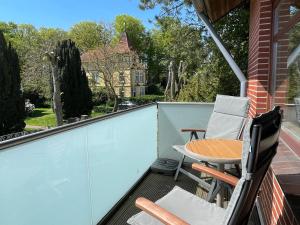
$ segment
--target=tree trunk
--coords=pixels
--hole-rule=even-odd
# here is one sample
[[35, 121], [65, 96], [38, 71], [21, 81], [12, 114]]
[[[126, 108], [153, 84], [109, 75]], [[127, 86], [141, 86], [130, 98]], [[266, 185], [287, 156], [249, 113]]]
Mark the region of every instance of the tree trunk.
[[114, 103], [113, 112], [116, 112], [118, 109], [118, 98], [115, 94], [114, 99]]
[[179, 94], [180, 90], [184, 88], [183, 87], [186, 83], [185, 77], [185, 73], [186, 67], [183, 61], [180, 61], [178, 71], [178, 83], [176, 93], [176, 95]]
[[56, 64], [54, 63], [52, 63], [52, 71], [53, 89], [53, 108], [56, 116], [56, 120], [57, 126], [59, 126], [63, 125], [63, 116], [62, 109], [61, 96], [60, 83], [58, 75], [58, 69]]
[[164, 93], [166, 102], [168, 99], [168, 92], [170, 87], [171, 79], [172, 73], [171, 75], [172, 71], [172, 65], [173, 65], [172, 61], [171, 61], [168, 68], [168, 78], [166, 88]]

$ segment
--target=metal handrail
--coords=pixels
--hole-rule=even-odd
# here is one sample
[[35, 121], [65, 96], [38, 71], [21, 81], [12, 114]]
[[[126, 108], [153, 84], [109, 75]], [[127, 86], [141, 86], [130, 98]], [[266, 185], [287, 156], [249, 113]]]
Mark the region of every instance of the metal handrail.
[[148, 107], [153, 106], [158, 104], [155, 102], [151, 103], [120, 111], [112, 113], [99, 117], [92, 118], [80, 121], [65, 125], [57, 127], [43, 131], [27, 135], [1, 142], [0, 145], [0, 151], [8, 148], [11, 147], [25, 143], [39, 139], [50, 136], [67, 131], [80, 127], [86, 126], [94, 123], [112, 118], [129, 113], [135, 111]]

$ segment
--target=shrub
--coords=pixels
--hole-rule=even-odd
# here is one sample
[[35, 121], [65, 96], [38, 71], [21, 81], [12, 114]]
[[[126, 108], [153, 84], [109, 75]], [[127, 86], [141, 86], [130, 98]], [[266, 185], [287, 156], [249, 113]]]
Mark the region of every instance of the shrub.
[[98, 113], [103, 113], [108, 114], [106, 113], [111, 113], [113, 109], [114, 108], [106, 105], [100, 105], [98, 106], [94, 106], [93, 110]]
[[105, 104], [107, 101], [108, 100], [107, 95], [105, 88], [102, 88], [96, 91], [93, 91], [92, 96], [93, 105], [95, 106]]
[[143, 96], [131, 97], [128, 99], [138, 105], [141, 105], [153, 102], [162, 101], [164, 100], [164, 96], [158, 95], [145, 95]]

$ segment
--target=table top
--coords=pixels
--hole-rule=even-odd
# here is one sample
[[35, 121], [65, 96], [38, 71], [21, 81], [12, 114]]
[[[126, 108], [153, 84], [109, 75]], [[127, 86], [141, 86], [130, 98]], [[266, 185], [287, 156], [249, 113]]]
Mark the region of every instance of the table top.
[[242, 152], [242, 141], [236, 140], [214, 139], [203, 139], [201, 140], [194, 140], [190, 142], [188, 142], [185, 146], [185, 150], [201, 160], [216, 163], [224, 163], [222, 164], [231, 163], [239, 163], [241, 162]]

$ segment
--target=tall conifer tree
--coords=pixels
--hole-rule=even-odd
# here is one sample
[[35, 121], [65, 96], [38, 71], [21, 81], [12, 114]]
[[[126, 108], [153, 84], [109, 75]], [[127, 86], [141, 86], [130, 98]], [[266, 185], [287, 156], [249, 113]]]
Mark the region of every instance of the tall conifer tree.
[[80, 53], [74, 42], [70, 40], [65, 40], [60, 43], [59, 42], [56, 48], [55, 53], [57, 59], [58, 67], [58, 73], [60, 77], [61, 81], [61, 91], [63, 115], [65, 119], [73, 117], [79, 117], [82, 115], [90, 115], [92, 108], [92, 94], [90, 89], [88, 85], [88, 81], [84, 70], [81, 65]]
[[10, 133], [22, 131], [25, 126], [24, 120], [25, 116], [25, 106], [23, 96], [21, 89], [20, 69], [18, 56], [15, 50], [11, 45], [6, 43], [3, 33], [0, 30], [0, 135], [8, 134]]

